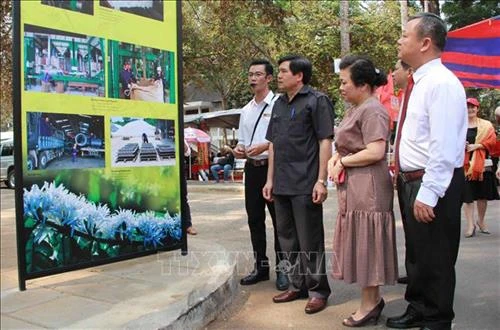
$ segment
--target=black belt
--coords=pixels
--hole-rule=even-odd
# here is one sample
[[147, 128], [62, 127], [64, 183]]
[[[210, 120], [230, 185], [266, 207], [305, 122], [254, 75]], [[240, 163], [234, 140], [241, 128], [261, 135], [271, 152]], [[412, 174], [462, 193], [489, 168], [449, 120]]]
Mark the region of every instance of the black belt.
[[258, 167], [267, 166], [269, 162], [268, 163], [268, 159], [257, 159], [247, 158], [247, 163], [255, 167]]
[[412, 171], [406, 172], [399, 172], [399, 175], [402, 180], [404, 183], [416, 181], [421, 179], [425, 173], [425, 170], [421, 169], [419, 170]]

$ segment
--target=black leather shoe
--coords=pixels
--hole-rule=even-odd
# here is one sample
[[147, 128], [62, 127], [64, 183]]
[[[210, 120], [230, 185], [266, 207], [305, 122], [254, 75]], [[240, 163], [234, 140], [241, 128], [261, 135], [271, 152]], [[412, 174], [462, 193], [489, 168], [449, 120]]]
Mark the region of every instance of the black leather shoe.
[[397, 279], [397, 283], [402, 284], [408, 284], [408, 277], [406, 276], [402, 276], [404, 277], [400, 277]]
[[264, 281], [269, 280], [269, 271], [260, 271], [254, 270], [248, 275], [240, 280], [240, 284], [243, 285], [252, 285], [257, 283], [261, 281]]
[[396, 317], [392, 317], [388, 318], [386, 323], [387, 327], [391, 328], [404, 329], [410, 328], [419, 327], [423, 326], [423, 315], [418, 312], [412, 308], [408, 307], [406, 311], [403, 315]]
[[288, 276], [282, 272], [277, 272], [276, 275], [277, 276], [276, 281], [276, 286], [277, 290], [282, 291], [288, 290], [289, 284]]

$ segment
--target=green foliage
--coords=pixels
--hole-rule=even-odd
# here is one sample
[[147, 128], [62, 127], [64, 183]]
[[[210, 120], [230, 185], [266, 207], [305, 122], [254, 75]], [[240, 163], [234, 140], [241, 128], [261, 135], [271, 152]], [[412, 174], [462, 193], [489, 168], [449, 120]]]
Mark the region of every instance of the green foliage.
[[[199, 86], [205, 86], [218, 92], [223, 101], [223, 108], [239, 106], [244, 99], [248, 100], [249, 93], [246, 78], [246, 69], [251, 60], [257, 57], [266, 58], [273, 58], [273, 51], [278, 43], [277, 35], [281, 25], [279, 17], [282, 16], [282, 8], [269, 1], [184, 1], [183, 6], [183, 46], [185, 82], [194, 83]], [[272, 15], [277, 14], [278, 19]]]
[[[282, 55], [290, 53], [302, 54], [310, 59], [314, 66], [312, 85], [338, 101], [338, 78], [331, 71], [333, 59], [340, 55], [339, 1], [319, 0], [251, 0], [243, 1], [223, 0], [219, 1], [211, 0], [202, 1], [187, 0], [182, 2], [183, 28], [184, 82], [206, 87], [219, 93], [223, 101], [223, 108], [242, 107], [251, 97], [245, 73], [249, 62], [255, 58], [269, 58], [273, 64]], [[377, 66], [386, 71], [393, 66], [396, 56], [396, 41], [399, 36], [400, 24], [399, 1], [372, 1], [350, 0], [350, 5], [351, 53], [371, 55]], [[11, 1], [1, 1], [1, 35], [0, 66], [2, 70], [0, 92], [1, 128], [12, 122], [12, 78], [12, 40]], [[451, 30], [500, 14], [500, 8], [496, 0], [445, 0], [441, 7]], [[422, 0], [408, 0], [409, 15], [422, 10]], [[439, 1], [432, 1], [433, 9], [439, 10]]]
[[[338, 87], [339, 83], [337, 75], [332, 70], [333, 60], [340, 57], [340, 33], [339, 2], [322, 0], [317, 1], [299, 0], [253, 0], [251, 1], [183, 1], [183, 23], [184, 81], [194, 83], [218, 91], [228, 107], [242, 107], [251, 97], [246, 76], [248, 63], [254, 58], [267, 58], [276, 66], [278, 58], [290, 53], [304, 55], [313, 63], [312, 86], [326, 93], [337, 102], [336, 111], [342, 116], [344, 103], [339, 101]], [[386, 71], [393, 66], [396, 58], [396, 42], [400, 34], [400, 19], [398, 2], [389, 1], [383, 2], [350, 1], [352, 53], [370, 55], [378, 66]]]
[[[340, 32], [339, 1], [279, 0], [211, 1], [183, 1], [183, 15], [184, 83], [192, 82], [219, 92], [224, 101], [224, 106], [233, 107], [241, 107], [251, 98], [246, 76], [247, 65], [254, 58], [268, 58], [275, 66], [279, 57], [292, 53], [302, 55], [310, 59], [313, 65], [313, 77], [310, 85], [328, 94], [335, 102], [335, 111], [339, 117], [343, 116], [344, 104], [338, 93], [338, 76], [332, 72], [333, 59], [340, 57]], [[401, 33], [400, 1], [371, 1], [351, 0], [349, 4], [349, 14], [351, 53], [367, 55], [372, 58], [377, 67], [387, 72], [393, 67], [397, 56], [397, 41]], [[463, 26], [481, 19], [499, 14], [498, 1], [480, 0], [451, 1], [447, 0], [441, 8], [452, 27]], [[408, 16], [423, 10], [423, 0], [409, 0], [408, 5]], [[429, 3], [431, 11], [440, 13], [440, 1], [434, 0]], [[487, 94], [488, 90], [481, 90]]]
[[13, 119], [12, 116], [13, 112], [12, 91], [13, 86], [12, 73], [13, 62], [12, 59], [12, 17], [11, 13], [12, 9], [12, 1], [0, 1], [0, 17], [1, 21], [0, 28], [0, 66], [1, 70], [0, 79], [0, 129], [3, 130], [8, 128], [12, 128]]
[[492, 0], [446, 0], [441, 9], [447, 18], [446, 21], [450, 26], [450, 30], [454, 30], [492, 17], [500, 15], [500, 6], [498, 1]]
[[[53, 177], [48, 172], [43, 180], [49, 181], [53, 180], [58, 184], [64, 184], [70, 191], [78, 191], [87, 197], [88, 200], [105, 204], [109, 206], [112, 211], [121, 208], [133, 209], [139, 212], [143, 212], [149, 210], [155, 210], [164, 212], [179, 213], [179, 202], [177, 197], [179, 194], [179, 178], [172, 167], [153, 167], [144, 169], [138, 168], [134, 170], [134, 175], [122, 177], [105, 174], [103, 170], [96, 170], [80, 171], [79, 175], [75, 176], [71, 170], [62, 170]], [[152, 183], [150, 177], [156, 177], [159, 179]]]

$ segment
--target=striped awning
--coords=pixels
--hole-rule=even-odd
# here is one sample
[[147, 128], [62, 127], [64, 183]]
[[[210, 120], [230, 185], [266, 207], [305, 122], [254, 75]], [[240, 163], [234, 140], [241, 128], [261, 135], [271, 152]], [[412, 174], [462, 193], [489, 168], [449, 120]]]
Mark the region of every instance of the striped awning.
[[448, 35], [445, 49], [442, 55], [442, 62], [446, 66], [458, 77], [465, 87], [488, 88], [500, 88], [500, 15], [456, 30], [450, 31]]

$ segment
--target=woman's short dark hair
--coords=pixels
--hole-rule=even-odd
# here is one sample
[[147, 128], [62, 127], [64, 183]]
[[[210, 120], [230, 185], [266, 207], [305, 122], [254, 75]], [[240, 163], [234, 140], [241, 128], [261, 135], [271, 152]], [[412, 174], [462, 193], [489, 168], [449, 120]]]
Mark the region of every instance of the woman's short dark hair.
[[289, 64], [290, 71], [295, 75], [302, 71], [303, 76], [302, 80], [303, 84], [307, 84], [310, 82], [312, 75], [312, 66], [311, 62], [307, 59], [301, 56], [295, 55], [288, 55], [283, 57], [278, 60], [278, 65], [282, 65], [280, 64], [287, 61], [291, 62]]
[[266, 75], [273, 75], [273, 67], [271, 63], [268, 60], [264, 59], [256, 59], [258, 60], [254, 60], [250, 63], [249, 68], [252, 66], [257, 65], [264, 65], [265, 67]]
[[382, 71], [376, 68], [373, 63], [368, 57], [356, 55], [346, 55], [341, 61], [339, 66], [340, 70], [349, 69], [351, 75], [351, 79], [356, 87], [366, 84], [372, 88], [380, 86], [387, 84], [387, 75]]

